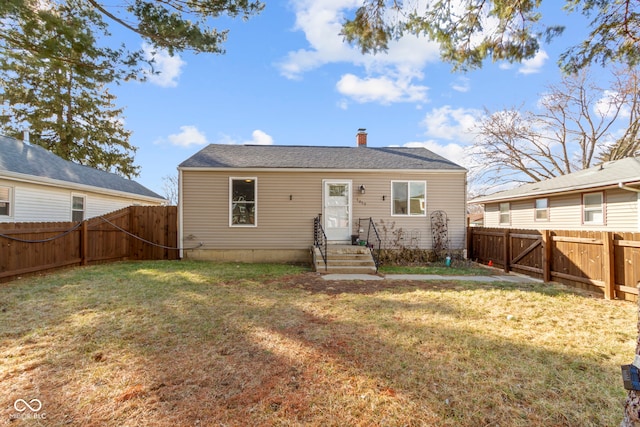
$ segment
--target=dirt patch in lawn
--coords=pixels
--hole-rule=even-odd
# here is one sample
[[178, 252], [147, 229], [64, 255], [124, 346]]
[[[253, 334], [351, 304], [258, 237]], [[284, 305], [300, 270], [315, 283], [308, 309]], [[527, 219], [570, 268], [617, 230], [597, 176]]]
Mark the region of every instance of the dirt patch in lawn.
[[[381, 291], [391, 291], [399, 289], [408, 290], [424, 290], [447, 289], [460, 290], [472, 287], [477, 289], [484, 288], [488, 289], [497, 287], [495, 283], [477, 282], [473, 281], [473, 276], [470, 276], [469, 281], [449, 280], [438, 280], [434, 281], [414, 280], [325, 280], [321, 274], [314, 272], [309, 272], [285, 276], [270, 281], [269, 283], [283, 288], [293, 288], [305, 290], [315, 294], [317, 293], [335, 295], [346, 293], [355, 294], [374, 294]], [[572, 288], [561, 285], [556, 286], [563, 291], [590, 297], [601, 297], [601, 295], [585, 290]], [[500, 287], [516, 287], [524, 289], [536, 289], [536, 283], [512, 283], [502, 282]]]
[[439, 287], [440, 283], [435, 283], [423, 281], [385, 280], [327, 280], [323, 278], [321, 274], [313, 272], [291, 275], [272, 280], [271, 284], [286, 288], [293, 288], [305, 290], [314, 293], [321, 293], [333, 295], [345, 293], [362, 294], [373, 294], [379, 291], [409, 286], [422, 289], [434, 289]]

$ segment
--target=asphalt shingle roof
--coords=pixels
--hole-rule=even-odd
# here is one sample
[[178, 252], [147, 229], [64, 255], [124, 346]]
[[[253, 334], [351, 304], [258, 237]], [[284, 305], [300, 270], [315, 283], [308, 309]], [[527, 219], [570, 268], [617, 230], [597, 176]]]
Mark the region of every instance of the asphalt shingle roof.
[[470, 203], [484, 203], [493, 201], [513, 199], [532, 196], [557, 193], [616, 185], [620, 183], [632, 183], [640, 181], [640, 157], [630, 157], [619, 160], [607, 162], [597, 166], [535, 183], [525, 184], [521, 186], [474, 199]]
[[102, 171], [65, 160], [37, 145], [30, 145], [16, 139], [0, 135], [0, 177], [5, 172], [18, 173], [43, 178], [90, 186], [148, 197], [162, 199], [163, 197], [136, 182], [112, 173]]
[[271, 145], [232, 145], [210, 144], [179, 165], [183, 168], [280, 168], [370, 170], [375, 169], [420, 169], [464, 171], [464, 168], [424, 148], [376, 147], [277, 146]]

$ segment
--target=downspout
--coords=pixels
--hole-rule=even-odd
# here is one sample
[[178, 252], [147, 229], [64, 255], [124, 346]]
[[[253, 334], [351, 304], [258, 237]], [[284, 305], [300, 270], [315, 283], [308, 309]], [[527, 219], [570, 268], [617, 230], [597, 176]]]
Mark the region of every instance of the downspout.
[[468, 259], [468, 249], [469, 243], [468, 235], [469, 231], [468, 229], [469, 225], [468, 216], [468, 207], [467, 203], [468, 203], [467, 193], [468, 187], [467, 177], [467, 173], [465, 170], [464, 177], [464, 201], [463, 203], [464, 207], [463, 211], [464, 225], [464, 232], [463, 236], [464, 242], [463, 247], [464, 245], [463, 252], [463, 259], [466, 260]]
[[178, 237], [179, 257], [181, 260], [184, 259], [183, 242], [183, 187], [182, 189], [183, 181], [183, 172], [181, 168], [178, 168]]

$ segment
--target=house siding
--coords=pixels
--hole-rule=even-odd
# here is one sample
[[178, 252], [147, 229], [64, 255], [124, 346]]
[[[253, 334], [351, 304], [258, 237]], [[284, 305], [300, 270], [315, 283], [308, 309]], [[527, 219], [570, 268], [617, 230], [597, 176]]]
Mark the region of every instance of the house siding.
[[59, 221], [63, 222], [70, 221], [72, 217], [71, 210], [72, 195], [85, 196], [85, 219], [97, 216], [136, 204], [143, 205], [154, 205], [154, 203], [133, 198], [112, 196], [90, 191], [86, 191], [0, 179], [0, 186], [6, 186], [11, 188], [12, 196], [11, 216], [0, 216], [0, 222], [54, 222]]
[[532, 229], [598, 230], [625, 231], [639, 231], [638, 222], [638, 193], [617, 189], [604, 190], [605, 224], [601, 225], [582, 224], [582, 195], [600, 190], [591, 190], [580, 193], [548, 197], [549, 221], [535, 221], [534, 199], [546, 198], [542, 196], [529, 199], [513, 201], [510, 202], [511, 221], [509, 225], [499, 223], [499, 202], [485, 204], [485, 227]]
[[[181, 169], [181, 215], [183, 247], [187, 248], [202, 244], [198, 251], [185, 251], [185, 257], [196, 258], [208, 258], [207, 251], [288, 250], [308, 251], [313, 242], [313, 220], [323, 209], [323, 180], [348, 180], [352, 181], [353, 232], [357, 233], [357, 219], [373, 217], [383, 238], [387, 229], [387, 240], [392, 240], [391, 231], [402, 228], [408, 236], [414, 236], [417, 247], [430, 250], [432, 241], [429, 213], [436, 210], [443, 210], [447, 213], [449, 242], [452, 249], [463, 249], [465, 241], [465, 188], [466, 172], [420, 172], [339, 172], [331, 171], [305, 172], [283, 171], [214, 171]], [[257, 227], [229, 227], [229, 177], [249, 177], [257, 179]], [[421, 180], [427, 182], [426, 217], [391, 217], [391, 180]], [[361, 194], [358, 190], [361, 184], [365, 186], [367, 194]]]

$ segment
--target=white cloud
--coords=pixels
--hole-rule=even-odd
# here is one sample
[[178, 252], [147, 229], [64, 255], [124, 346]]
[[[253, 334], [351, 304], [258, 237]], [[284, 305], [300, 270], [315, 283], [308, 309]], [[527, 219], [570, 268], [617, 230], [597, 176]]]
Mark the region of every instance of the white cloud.
[[522, 66], [518, 70], [519, 73], [524, 74], [530, 74], [542, 72], [542, 68], [549, 57], [547, 53], [544, 50], [540, 49], [533, 58], [526, 60], [522, 61]]
[[419, 102], [426, 101], [426, 93], [428, 88], [424, 86], [412, 85], [407, 81], [393, 80], [385, 76], [377, 78], [369, 77], [362, 79], [352, 74], [347, 74], [342, 76], [336, 85], [338, 91], [342, 94], [352, 98], [356, 101], [361, 103], [370, 102], [379, 102], [383, 104], [389, 104], [395, 102]]
[[432, 140], [429, 140], [421, 142], [410, 142], [402, 145], [406, 147], [423, 147], [447, 159], [464, 167], [468, 167], [470, 163], [470, 159], [467, 159], [468, 147], [464, 145], [455, 143], [442, 144]]
[[460, 108], [455, 109], [448, 105], [434, 109], [427, 113], [422, 123], [426, 128], [426, 135], [431, 138], [447, 140], [456, 140], [462, 142], [471, 143], [475, 137], [474, 128], [482, 117], [483, 113], [481, 110]]
[[262, 130], [254, 130], [252, 133], [252, 139], [243, 141], [234, 138], [228, 135], [222, 135], [220, 139], [216, 142], [219, 144], [236, 145], [274, 145], [273, 138]]
[[246, 145], [250, 144], [255, 145], [273, 145], [273, 138], [266, 133], [260, 130], [254, 130], [252, 133], [252, 140], [243, 142]]
[[470, 81], [470, 79], [466, 77], [459, 77], [457, 80], [452, 83], [451, 87], [456, 91], [464, 93], [468, 92], [471, 88]]
[[172, 134], [168, 136], [169, 142], [173, 145], [184, 147], [189, 147], [193, 145], [203, 145], [207, 144], [207, 139], [205, 135], [201, 132], [194, 126], [181, 126], [180, 128], [181, 132], [177, 134]]
[[426, 114], [422, 123], [426, 128], [425, 135], [427, 139], [423, 141], [413, 141], [403, 144], [404, 147], [423, 147], [452, 161], [468, 169], [474, 166], [474, 159], [470, 149], [476, 135], [474, 129], [483, 116], [482, 110], [459, 108], [455, 109], [449, 106], [444, 106], [432, 110]]
[[290, 52], [277, 66], [283, 76], [292, 79], [300, 79], [304, 73], [328, 64], [337, 63], [348, 63], [363, 69], [361, 77], [351, 73], [344, 76], [337, 83], [338, 91], [358, 102], [423, 102], [426, 98], [426, 87], [413, 83], [414, 80], [421, 80], [423, 76], [422, 70], [427, 63], [439, 61], [439, 51], [436, 45], [423, 38], [407, 35], [398, 40], [390, 43], [388, 52], [374, 55], [369, 54], [363, 55], [358, 49], [346, 43], [340, 33], [346, 12], [361, 5], [361, 0], [326, 0], [321, 2], [314, 0], [294, 0], [292, 4], [296, 14], [295, 30], [304, 32], [309, 47]]
[[311, 49], [300, 49], [289, 53], [286, 59], [278, 64], [281, 72], [285, 77], [294, 79], [300, 77], [302, 73], [316, 68], [328, 63], [339, 62], [358, 62], [362, 60], [361, 55], [344, 42], [339, 34], [344, 16], [343, 10], [359, 6], [357, 0], [332, 0], [319, 2], [312, 0], [299, 0], [292, 3], [297, 16], [294, 30], [303, 31]]
[[166, 50], [160, 49], [155, 49], [148, 44], [144, 43], [142, 47], [146, 59], [153, 59], [153, 70], [158, 73], [147, 72], [147, 79], [152, 83], [162, 87], [176, 87], [178, 83], [178, 79], [182, 71], [182, 67], [187, 64], [178, 55], [170, 56]]
[[345, 99], [341, 99], [336, 104], [339, 109], [343, 110], [347, 110], [349, 106], [349, 104], [347, 100]]
[[613, 118], [617, 113], [620, 118], [629, 118], [631, 113], [630, 106], [622, 104], [622, 102], [625, 96], [616, 91], [609, 90], [605, 90], [601, 98], [594, 104], [594, 112], [604, 118]]

